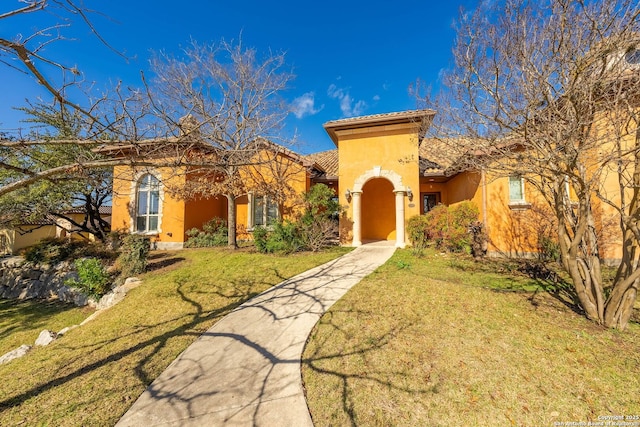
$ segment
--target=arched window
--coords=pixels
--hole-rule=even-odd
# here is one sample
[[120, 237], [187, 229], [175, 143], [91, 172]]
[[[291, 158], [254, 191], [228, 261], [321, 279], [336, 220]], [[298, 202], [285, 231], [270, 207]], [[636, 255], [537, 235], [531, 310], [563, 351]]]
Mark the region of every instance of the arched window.
[[138, 182], [136, 198], [136, 231], [141, 232], [157, 232], [159, 224], [160, 192], [160, 184], [157, 178], [150, 174], [144, 174]]

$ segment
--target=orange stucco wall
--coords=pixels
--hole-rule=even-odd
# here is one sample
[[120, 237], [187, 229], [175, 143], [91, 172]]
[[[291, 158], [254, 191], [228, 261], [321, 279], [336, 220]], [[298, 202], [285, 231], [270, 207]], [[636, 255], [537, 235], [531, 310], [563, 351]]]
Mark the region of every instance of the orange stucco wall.
[[387, 180], [383, 178], [376, 178], [367, 182], [363, 188], [362, 207], [362, 211], [368, 214], [362, 216], [362, 233], [363, 239], [388, 240], [392, 240], [396, 238], [395, 209], [395, 196], [393, 192], [393, 185]]
[[[169, 168], [145, 168], [136, 170], [125, 166], [114, 167], [114, 192], [112, 202], [112, 229], [128, 232], [134, 232], [133, 216], [135, 212], [136, 182], [144, 173], [151, 173], [161, 181], [160, 210], [160, 224], [158, 232], [152, 234], [152, 239], [158, 247], [179, 248], [187, 240], [186, 231], [193, 228], [202, 228], [202, 225], [214, 217], [227, 218], [227, 200], [225, 196], [197, 197], [185, 201], [171, 194], [170, 189], [182, 187], [187, 179], [182, 169], [176, 170]], [[300, 195], [309, 188], [309, 175], [306, 168], [297, 161], [287, 156], [280, 156], [274, 163], [265, 162], [253, 167], [244, 168], [242, 174], [247, 191], [251, 191], [255, 194], [266, 194], [270, 195], [272, 191], [285, 194], [281, 204], [282, 213], [285, 217], [293, 215], [301, 208]], [[249, 219], [249, 198], [245, 195], [236, 199], [236, 209], [237, 237], [241, 240], [250, 239], [251, 235], [247, 230]]]
[[540, 236], [554, 233], [553, 216], [545, 202], [535, 188], [525, 182], [524, 188], [526, 204], [510, 204], [509, 195], [509, 177], [488, 177], [486, 188], [486, 223], [490, 241], [489, 251], [502, 255], [517, 256], [530, 256], [538, 251]]
[[202, 226], [214, 217], [223, 218], [227, 218], [227, 204], [225, 196], [219, 196], [217, 197], [205, 198], [199, 197], [185, 202], [185, 213], [184, 218], [185, 224], [184, 228], [187, 231], [193, 228], [202, 229]]
[[184, 183], [185, 177], [181, 170], [175, 170], [168, 168], [152, 168], [134, 169], [124, 166], [114, 167], [114, 192], [112, 202], [112, 229], [127, 232], [134, 232], [133, 216], [135, 209], [136, 186], [138, 178], [146, 173], [150, 173], [160, 180], [161, 185], [160, 196], [160, 220], [158, 233], [151, 233], [154, 242], [166, 245], [166, 247], [181, 247], [185, 237], [185, 201], [171, 196], [167, 188], [174, 186], [178, 187]]
[[[386, 180], [391, 186], [384, 190], [393, 189], [392, 180], [403, 187], [398, 190], [404, 190], [409, 186], [416, 196], [411, 202], [406, 196], [404, 202], [405, 219], [420, 213], [419, 191], [420, 187], [418, 145], [418, 126], [414, 123], [382, 126], [374, 126], [335, 132], [338, 136], [339, 164], [339, 192], [340, 204], [346, 208], [340, 222], [341, 240], [345, 243], [351, 243], [353, 236], [353, 204], [344, 196], [347, 189], [353, 190], [358, 182], [362, 184], [362, 239], [392, 239], [396, 236], [394, 223], [393, 232], [389, 232], [389, 218], [379, 223], [375, 217], [380, 206], [368, 199], [382, 188], [382, 184], [367, 185], [367, 180], [379, 179]], [[391, 203], [391, 208], [395, 213], [395, 196], [392, 191], [390, 199], [385, 196], [385, 204]]]
[[56, 237], [56, 225], [46, 225], [44, 226], [20, 226], [20, 231], [13, 229], [4, 229], [0, 230], [0, 253], [5, 254], [16, 254], [21, 250], [37, 243], [42, 239]]

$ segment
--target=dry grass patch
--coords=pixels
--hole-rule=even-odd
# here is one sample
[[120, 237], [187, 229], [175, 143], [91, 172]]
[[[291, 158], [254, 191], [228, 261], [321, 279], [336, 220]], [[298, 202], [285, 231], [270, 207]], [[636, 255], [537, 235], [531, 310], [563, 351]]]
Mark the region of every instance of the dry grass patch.
[[430, 255], [422, 259], [414, 258], [409, 251], [398, 251], [388, 263], [355, 287], [326, 314], [316, 327], [305, 350], [303, 372], [308, 402], [315, 425], [420, 425], [439, 426], [462, 425], [551, 425], [555, 422], [597, 420], [598, 416], [615, 414], [640, 415], [640, 326], [634, 323], [625, 334], [600, 328], [569, 309], [566, 303], [544, 292], [532, 293], [533, 289], [549, 285], [515, 273], [509, 276], [495, 270], [512, 268], [491, 261], [479, 266], [459, 256]]
[[346, 251], [342, 249], [331, 252], [315, 254], [300, 254], [279, 257], [222, 249], [196, 249], [170, 253], [155, 253], [151, 264], [153, 271], [143, 276], [144, 284], [131, 291], [121, 303], [103, 312], [95, 319], [83, 326], [73, 330], [49, 346], [35, 349], [25, 357], [0, 367], [0, 425], [101, 426], [113, 425], [152, 381], [198, 336], [231, 310], [248, 299], [287, 278], [334, 258]]

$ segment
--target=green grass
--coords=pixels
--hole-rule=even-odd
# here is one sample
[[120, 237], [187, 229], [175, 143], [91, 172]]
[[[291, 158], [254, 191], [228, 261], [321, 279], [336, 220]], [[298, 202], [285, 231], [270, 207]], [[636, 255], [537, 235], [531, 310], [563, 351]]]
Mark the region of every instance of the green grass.
[[67, 326], [79, 324], [94, 311], [86, 308], [79, 308], [71, 304], [65, 304], [57, 302], [39, 302], [31, 300], [20, 301], [0, 299], [0, 356], [24, 344], [33, 345], [40, 332], [46, 329], [56, 332]]
[[[222, 249], [202, 249], [154, 253], [150, 266], [152, 271], [142, 276], [144, 283], [129, 292], [124, 301], [103, 312], [90, 322], [69, 332], [63, 337], [46, 347], [35, 348], [27, 356], [0, 367], [0, 425], [59, 426], [112, 426], [152, 381], [192, 342], [219, 319], [241, 303], [287, 278], [334, 258], [347, 250], [338, 248], [331, 252], [312, 254], [298, 254], [280, 257]], [[56, 311], [48, 315], [36, 313], [31, 303], [7, 303], [2, 308], [0, 348], [13, 348], [19, 345], [14, 335], [19, 332], [27, 343], [32, 342], [43, 327], [58, 330], [64, 326], [79, 323], [87, 313], [77, 309]]]
[[560, 283], [531, 279], [518, 272], [518, 264], [488, 260], [478, 264], [463, 256], [429, 253], [423, 258], [416, 258], [405, 250], [396, 252], [390, 261], [353, 288], [325, 314], [312, 333], [303, 356], [303, 375], [309, 407], [316, 426], [355, 425], [380, 426], [482, 426], [486, 425], [549, 426], [555, 422], [596, 420], [601, 415], [634, 415], [640, 413], [640, 326], [634, 323], [623, 333], [599, 327], [572, 310], [571, 300]]

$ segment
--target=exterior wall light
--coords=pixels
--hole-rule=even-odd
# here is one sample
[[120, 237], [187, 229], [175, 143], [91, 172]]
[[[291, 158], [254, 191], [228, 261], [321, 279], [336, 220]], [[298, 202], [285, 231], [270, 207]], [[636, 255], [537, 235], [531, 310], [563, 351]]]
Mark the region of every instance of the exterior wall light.
[[413, 193], [411, 189], [409, 188], [411, 187], [407, 187], [407, 195], [409, 199], [409, 201], [412, 201], [413, 199]]
[[345, 196], [348, 202], [350, 202], [352, 197], [352, 195], [350, 189], [347, 189], [345, 193]]

